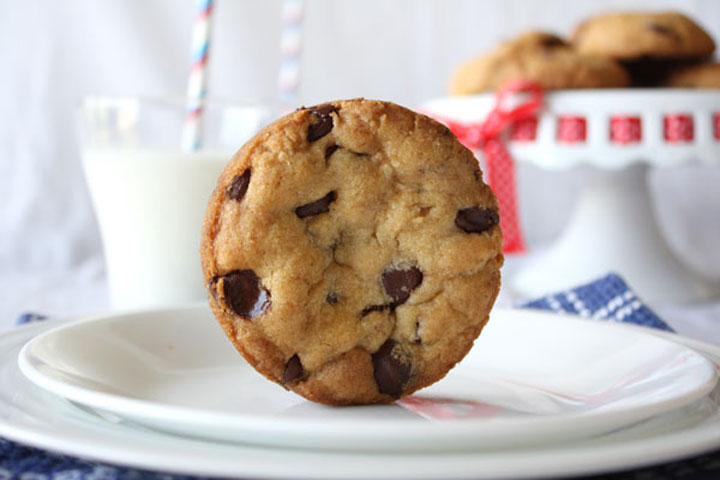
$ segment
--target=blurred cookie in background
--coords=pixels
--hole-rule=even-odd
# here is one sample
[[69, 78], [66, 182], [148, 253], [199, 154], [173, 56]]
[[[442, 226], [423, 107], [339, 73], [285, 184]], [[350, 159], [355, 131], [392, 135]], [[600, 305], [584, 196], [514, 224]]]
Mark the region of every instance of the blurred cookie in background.
[[720, 89], [720, 63], [708, 63], [704, 64], [698, 64], [685, 67], [672, 72], [666, 82], [664, 86], [678, 88], [701, 88]]
[[609, 57], [622, 63], [630, 74], [634, 86], [657, 86], [663, 84], [668, 75], [672, 70], [707, 60], [715, 50], [715, 42], [707, 32], [690, 18], [678, 12], [619, 12], [596, 16], [580, 24], [572, 34], [571, 39], [578, 52], [588, 55]]
[[544, 32], [528, 32], [503, 43], [491, 51], [480, 57], [465, 63], [456, 70], [449, 85], [449, 94], [454, 95], [474, 94], [497, 89], [510, 80], [530, 80], [538, 82], [542, 87], [549, 90], [587, 88], [617, 88], [629, 86], [629, 75], [618, 63], [606, 57], [596, 57], [579, 54], [563, 39], [553, 34]]

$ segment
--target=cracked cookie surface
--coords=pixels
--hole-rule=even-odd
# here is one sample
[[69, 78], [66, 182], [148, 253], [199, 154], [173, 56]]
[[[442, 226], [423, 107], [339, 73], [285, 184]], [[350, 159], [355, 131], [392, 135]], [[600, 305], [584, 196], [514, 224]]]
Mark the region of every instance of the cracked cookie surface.
[[474, 156], [442, 125], [429, 118], [388, 102], [354, 99], [300, 109], [269, 125], [244, 146], [227, 165], [209, 202], [202, 235], [202, 262], [212, 310], [231, 341], [250, 364], [266, 377], [311, 400], [328, 404], [360, 404], [389, 402], [439, 380], [466, 354], [482, 329], [499, 290], [502, 242], [495, 198], [483, 181]]

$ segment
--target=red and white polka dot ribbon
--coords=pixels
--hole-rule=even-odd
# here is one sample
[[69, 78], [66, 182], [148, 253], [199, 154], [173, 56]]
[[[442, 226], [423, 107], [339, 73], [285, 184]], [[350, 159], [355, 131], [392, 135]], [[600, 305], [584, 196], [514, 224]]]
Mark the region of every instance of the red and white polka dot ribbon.
[[[486, 180], [497, 196], [500, 213], [500, 226], [504, 237], [503, 249], [504, 253], [520, 253], [526, 250], [519, 219], [514, 160], [506, 148], [503, 133], [508, 129], [510, 138], [516, 141], [531, 141], [535, 139], [537, 127], [537, 113], [541, 107], [543, 99], [543, 91], [538, 83], [525, 81], [512, 81], [497, 91], [495, 105], [482, 123], [464, 123], [435, 117], [447, 126], [465, 146], [474, 151], [482, 150], [486, 161], [485, 168]], [[511, 97], [519, 93], [527, 93], [530, 97], [513, 108], [506, 107]]]

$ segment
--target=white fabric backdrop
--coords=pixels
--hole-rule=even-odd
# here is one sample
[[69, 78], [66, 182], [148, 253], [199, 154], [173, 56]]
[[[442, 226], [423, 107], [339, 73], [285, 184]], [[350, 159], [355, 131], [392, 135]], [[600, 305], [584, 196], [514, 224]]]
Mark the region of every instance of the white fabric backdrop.
[[[184, 94], [194, 10], [194, 0], [84, 0], [12, 2], [5, 0], [0, 17], [3, 73], [0, 77], [0, 258], [0, 326], [8, 325], [17, 313], [31, 308], [53, 314], [68, 314], [106, 307], [102, 246], [82, 175], [75, 132], [76, 106], [86, 94]], [[310, 104], [330, 99], [360, 96], [392, 100], [414, 108], [426, 99], [443, 95], [449, 72], [461, 61], [522, 30], [539, 27], [567, 34], [575, 23], [602, 8], [679, 8], [697, 19], [720, 40], [720, 2], [712, 0], [640, 1], [542, 0], [463, 1], [419, 0], [310, 0], [306, 2], [302, 86], [299, 103]], [[279, 61], [280, 1], [217, 0], [209, 85], [211, 95], [234, 98], [270, 98], [274, 95]], [[706, 277], [720, 280], [720, 168], [691, 166], [655, 172], [651, 179], [660, 222], [677, 254]], [[583, 172], [552, 173], [525, 166], [520, 169], [523, 220], [531, 246], [552, 240], [564, 224], [583, 178]]]

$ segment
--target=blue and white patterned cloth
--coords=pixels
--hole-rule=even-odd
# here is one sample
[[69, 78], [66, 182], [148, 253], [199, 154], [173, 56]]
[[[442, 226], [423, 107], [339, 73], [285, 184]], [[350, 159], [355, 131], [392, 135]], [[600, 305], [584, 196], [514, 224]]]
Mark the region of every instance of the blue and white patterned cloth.
[[568, 290], [548, 295], [544, 297], [521, 304], [520, 307], [540, 309], [563, 313], [577, 314], [582, 317], [637, 324], [671, 332], [675, 331], [659, 318], [648, 306], [644, 304], [618, 275], [610, 273], [606, 276], [587, 284]]
[[[0, 438], [0, 480], [186, 480], [202, 478], [139, 470], [86, 461], [71, 457], [53, 454]], [[549, 295], [523, 304], [521, 308], [533, 308], [581, 315], [586, 317], [637, 324], [668, 331], [673, 331], [632, 292], [619, 276], [611, 274], [586, 285]], [[635, 471], [589, 477], [583, 477], [587, 480], [665, 480], [675, 479], [692, 480], [720, 480], [720, 451], [690, 459]], [[21, 324], [44, 320], [44, 315], [23, 314], [16, 323]]]
[[35, 313], [24, 313], [19, 316], [16, 320], [16, 325], [22, 325], [36, 322], [46, 320], [47, 316]]

